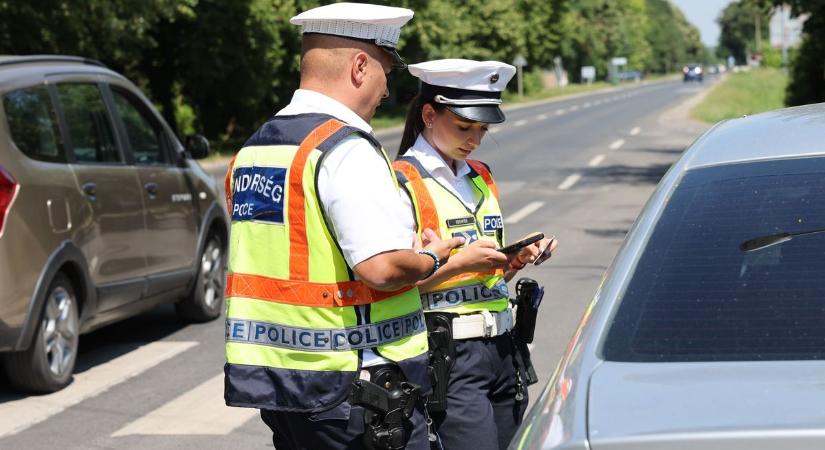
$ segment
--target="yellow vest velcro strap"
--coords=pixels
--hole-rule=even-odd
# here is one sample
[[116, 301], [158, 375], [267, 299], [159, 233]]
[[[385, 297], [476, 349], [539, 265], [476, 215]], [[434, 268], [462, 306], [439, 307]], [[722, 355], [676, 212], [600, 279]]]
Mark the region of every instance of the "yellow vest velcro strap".
[[385, 345], [425, 331], [426, 327], [422, 311], [416, 311], [410, 314], [379, 322], [351, 327], [323, 329], [294, 327], [280, 324], [260, 321], [233, 319], [226, 319], [226, 342], [238, 342], [256, 344], [307, 351], [348, 351]]
[[425, 310], [429, 311], [455, 307], [462, 305], [483, 302], [505, 298], [509, 298], [509, 291], [505, 280], [500, 280], [490, 289], [481, 283], [465, 285], [421, 294], [420, 297]]

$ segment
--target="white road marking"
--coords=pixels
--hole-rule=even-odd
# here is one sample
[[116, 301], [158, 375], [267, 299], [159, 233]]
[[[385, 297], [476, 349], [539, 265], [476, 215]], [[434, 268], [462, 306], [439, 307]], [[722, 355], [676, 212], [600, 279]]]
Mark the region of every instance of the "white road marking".
[[518, 127], [521, 126], [525, 125], [527, 122], [527, 120], [519, 120], [514, 123], [514, 126]]
[[557, 109], [555, 112], [556, 115], [561, 115], [565, 113], [565, 110], [563, 109]]
[[500, 127], [496, 127], [489, 130], [488, 133], [493, 134], [498, 133], [501, 129]]
[[547, 119], [548, 116], [545, 114], [539, 114], [541, 115], [537, 116], [537, 120], [543, 120]]
[[258, 410], [251, 408], [238, 408], [226, 406], [223, 399], [224, 381], [224, 374], [220, 374], [172, 400], [153, 411], [128, 424], [110, 436], [114, 437], [132, 435], [227, 435], [258, 414]]
[[588, 162], [588, 167], [595, 167], [599, 165], [605, 158], [605, 155], [597, 155]]
[[632, 129], [629, 134], [632, 136], [635, 136], [639, 134], [641, 130], [641, 128], [637, 126]]
[[94, 367], [84, 372], [75, 374], [73, 383], [62, 390], [52, 394], [34, 397], [29, 397], [0, 404], [0, 437], [17, 433], [45, 420], [87, 399], [103, 393], [113, 386], [128, 380], [161, 363], [197, 345], [197, 342], [161, 342], [150, 343], [112, 360]]
[[609, 145], [610, 150], [616, 150], [620, 148], [626, 142], [622, 139], [618, 139]]
[[591, 103], [589, 102], [587, 102], [583, 104], [583, 108], [587, 108], [591, 107]]
[[577, 105], [575, 105], [570, 108], [571, 111], [575, 111], [579, 109], [579, 106]]
[[557, 188], [559, 190], [568, 190], [574, 185], [581, 179], [581, 174], [576, 173], [567, 177]]
[[528, 204], [510, 216], [505, 219], [505, 223], [509, 224], [513, 224], [517, 223], [523, 219], [543, 206], [545, 203], [540, 201], [536, 201]]

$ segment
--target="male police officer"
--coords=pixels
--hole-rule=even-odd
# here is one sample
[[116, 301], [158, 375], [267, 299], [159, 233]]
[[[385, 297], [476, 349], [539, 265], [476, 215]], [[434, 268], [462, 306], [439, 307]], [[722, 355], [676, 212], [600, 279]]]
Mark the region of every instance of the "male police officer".
[[338, 3], [309, 10], [290, 20], [304, 29], [300, 88], [289, 103], [249, 139], [234, 160], [227, 175], [227, 198], [232, 218], [227, 298], [225, 398], [228, 405], [259, 408], [278, 448], [359, 448], [363, 441], [372, 448], [430, 448], [419, 400], [428, 390], [426, 330], [415, 282], [428, 277], [463, 239], [439, 240], [435, 236], [426, 247], [415, 246], [408, 214], [400, 203], [399, 191], [385, 153], [371, 133], [369, 122], [382, 98], [387, 96], [387, 73], [401, 61], [395, 50], [401, 26], [414, 15], [409, 9], [370, 5]]

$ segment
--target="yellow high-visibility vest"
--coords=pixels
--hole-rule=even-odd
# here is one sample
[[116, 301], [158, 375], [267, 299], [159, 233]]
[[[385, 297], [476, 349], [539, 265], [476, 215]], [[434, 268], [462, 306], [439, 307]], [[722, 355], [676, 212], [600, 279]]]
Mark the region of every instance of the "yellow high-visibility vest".
[[408, 288], [393, 292], [376, 291], [355, 280], [331, 231], [316, 191], [318, 170], [325, 155], [344, 139], [356, 133], [370, 141], [387, 162], [388, 171], [392, 172], [384, 151], [370, 135], [323, 114], [303, 114], [294, 116], [276, 116], [264, 125], [249, 139], [230, 165], [226, 180], [227, 205], [231, 218], [227, 283], [225, 398], [227, 405], [296, 412], [319, 412], [335, 406], [346, 398], [352, 381], [360, 370], [363, 349], [372, 349], [382, 356], [398, 363], [409, 380], [428, 389], [429, 384], [426, 372], [426, 331], [417, 288]]
[[[460, 236], [465, 237], [465, 246], [471, 242], [480, 239], [491, 241], [499, 246], [503, 245], [503, 224], [496, 185], [487, 166], [476, 160], [465, 160], [472, 169], [469, 175], [472, 186], [480, 192], [480, 200], [474, 210], [469, 209], [458, 197], [434, 179], [414, 157], [401, 157], [393, 163], [398, 178], [411, 197], [419, 234], [427, 227], [438, 233], [442, 239]], [[507, 309], [509, 302], [509, 293], [501, 270], [486, 272], [477, 272], [458, 275], [438, 285], [431, 292], [420, 294], [425, 312], [436, 311], [465, 314], [487, 310], [495, 313]]]

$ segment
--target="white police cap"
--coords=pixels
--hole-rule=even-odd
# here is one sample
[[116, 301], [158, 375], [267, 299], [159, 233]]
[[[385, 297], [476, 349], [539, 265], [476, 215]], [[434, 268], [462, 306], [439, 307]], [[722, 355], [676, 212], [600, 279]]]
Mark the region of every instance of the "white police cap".
[[396, 63], [403, 65], [403, 61], [395, 50], [399, 39], [401, 27], [413, 17], [413, 11], [405, 8], [367, 4], [342, 2], [318, 7], [303, 12], [291, 18], [289, 23], [302, 26], [302, 33], [313, 33], [328, 34], [362, 40], [370, 41], [392, 54]]
[[421, 80], [421, 101], [432, 101], [445, 105], [450, 111], [465, 119], [488, 123], [501, 123], [505, 118], [499, 107], [501, 103], [501, 93], [516, 72], [515, 67], [498, 61], [478, 61], [462, 59], [443, 59], [408, 65], [410, 73]]

